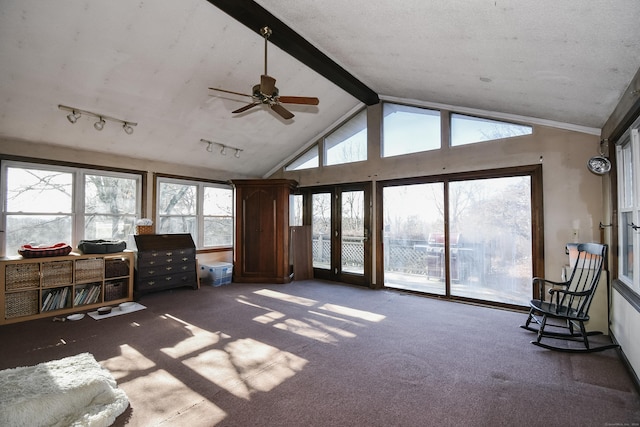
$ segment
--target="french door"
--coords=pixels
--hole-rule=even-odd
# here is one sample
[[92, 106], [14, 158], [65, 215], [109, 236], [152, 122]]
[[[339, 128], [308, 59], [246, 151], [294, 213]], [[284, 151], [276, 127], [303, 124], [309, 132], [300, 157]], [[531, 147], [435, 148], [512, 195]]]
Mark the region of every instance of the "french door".
[[370, 184], [351, 184], [311, 189], [308, 197], [312, 231], [312, 244], [314, 277], [325, 279], [366, 286], [371, 285], [370, 198]]

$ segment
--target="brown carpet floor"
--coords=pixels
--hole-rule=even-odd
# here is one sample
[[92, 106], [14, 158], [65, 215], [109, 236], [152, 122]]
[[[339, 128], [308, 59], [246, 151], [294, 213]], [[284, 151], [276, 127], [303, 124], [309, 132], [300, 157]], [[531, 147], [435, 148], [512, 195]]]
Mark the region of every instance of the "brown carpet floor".
[[88, 317], [76, 322], [53, 322], [51, 318], [0, 326], [1, 351], [0, 369], [25, 366], [89, 351], [111, 372], [128, 395], [131, 407], [115, 421], [118, 426], [579, 426], [636, 425], [640, 422], [640, 398], [616, 350], [580, 355], [552, 352], [529, 344], [535, 335], [520, 328], [526, 314], [434, 299], [387, 290], [372, 290], [328, 282], [311, 280], [282, 285], [233, 284], [219, 287], [204, 286], [199, 290], [179, 289], [146, 295], [139, 301], [148, 309], [98, 321]]

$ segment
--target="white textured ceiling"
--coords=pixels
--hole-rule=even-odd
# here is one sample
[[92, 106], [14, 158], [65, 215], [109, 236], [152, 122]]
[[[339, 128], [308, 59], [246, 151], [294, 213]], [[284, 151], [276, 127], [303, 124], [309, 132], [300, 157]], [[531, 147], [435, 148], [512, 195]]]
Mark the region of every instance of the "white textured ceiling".
[[[358, 100], [271, 44], [269, 48], [269, 74], [276, 78], [281, 95], [318, 96], [319, 106], [286, 106], [297, 116], [287, 123], [263, 106], [235, 116], [230, 113], [250, 100], [207, 90], [213, 86], [249, 94], [263, 72], [263, 39], [204, 0], [160, 1], [96, 0], [0, 0], [0, 137], [28, 140], [255, 175], [265, 174], [359, 105]], [[381, 96], [514, 114], [592, 128], [601, 128], [640, 66], [640, 3], [636, 0], [598, 1], [442, 0], [408, 0], [401, 2], [361, 0], [261, 0], [257, 2]], [[57, 105], [63, 104], [139, 123], [133, 135], [127, 135], [111, 122], [100, 133], [93, 129], [94, 120], [84, 117], [72, 126]], [[206, 152], [202, 138], [244, 149], [240, 159]]]

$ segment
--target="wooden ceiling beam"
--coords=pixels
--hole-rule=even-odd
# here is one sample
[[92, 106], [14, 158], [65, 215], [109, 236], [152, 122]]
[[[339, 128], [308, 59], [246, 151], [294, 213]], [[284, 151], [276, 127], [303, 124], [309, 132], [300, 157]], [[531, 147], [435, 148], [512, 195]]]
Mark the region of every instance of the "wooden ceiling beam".
[[380, 102], [379, 95], [348, 72], [261, 6], [251, 0], [209, 0], [207, 1], [261, 36], [260, 29], [265, 26], [271, 27], [273, 34], [269, 37], [269, 41], [287, 53], [332, 82], [359, 100], [367, 105], [373, 105]]

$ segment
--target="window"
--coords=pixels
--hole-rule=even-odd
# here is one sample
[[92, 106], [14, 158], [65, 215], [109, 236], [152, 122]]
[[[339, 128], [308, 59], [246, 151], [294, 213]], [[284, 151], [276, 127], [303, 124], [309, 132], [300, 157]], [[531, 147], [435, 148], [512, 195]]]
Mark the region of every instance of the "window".
[[219, 184], [158, 177], [157, 185], [157, 217], [158, 223], [156, 228], [158, 233], [190, 233], [195, 243], [198, 248], [217, 247], [227, 247], [232, 246], [233, 232], [233, 192], [230, 186]]
[[135, 221], [138, 211], [139, 199], [138, 195], [139, 180], [120, 176], [99, 175], [93, 174], [84, 174], [84, 238], [94, 240], [106, 237], [114, 239], [126, 240], [129, 234], [133, 233]]
[[290, 217], [289, 221], [291, 226], [303, 226], [303, 196], [300, 194], [295, 194], [290, 196]]
[[366, 109], [364, 109], [336, 130], [324, 138], [325, 165], [334, 165], [367, 160], [367, 118]]
[[2, 193], [3, 207], [2, 224], [6, 231], [2, 248], [5, 255], [16, 255], [19, 247], [25, 244], [40, 245], [49, 245], [62, 242], [75, 246], [82, 239], [126, 240], [134, 231], [135, 218], [140, 215], [142, 175], [91, 170], [78, 168], [8, 161], [2, 161]]
[[440, 111], [388, 103], [383, 103], [383, 124], [382, 157], [388, 157], [431, 150], [439, 149], [441, 145]]
[[457, 146], [476, 143], [486, 141], [513, 137], [532, 134], [533, 131], [531, 126], [527, 126], [475, 117], [453, 113], [451, 116], [451, 146]]
[[619, 244], [619, 279], [640, 294], [640, 281], [636, 273], [639, 268], [639, 259], [633, 255], [640, 248], [640, 230], [638, 226], [640, 222], [640, 197], [638, 190], [640, 184], [637, 172], [640, 168], [640, 142], [639, 129], [635, 128], [623, 138], [616, 148], [618, 171], [618, 200]]
[[288, 165], [285, 168], [286, 171], [300, 170], [312, 168], [315, 168], [319, 166], [319, 162], [318, 145], [316, 144], [302, 155], [293, 161]]

